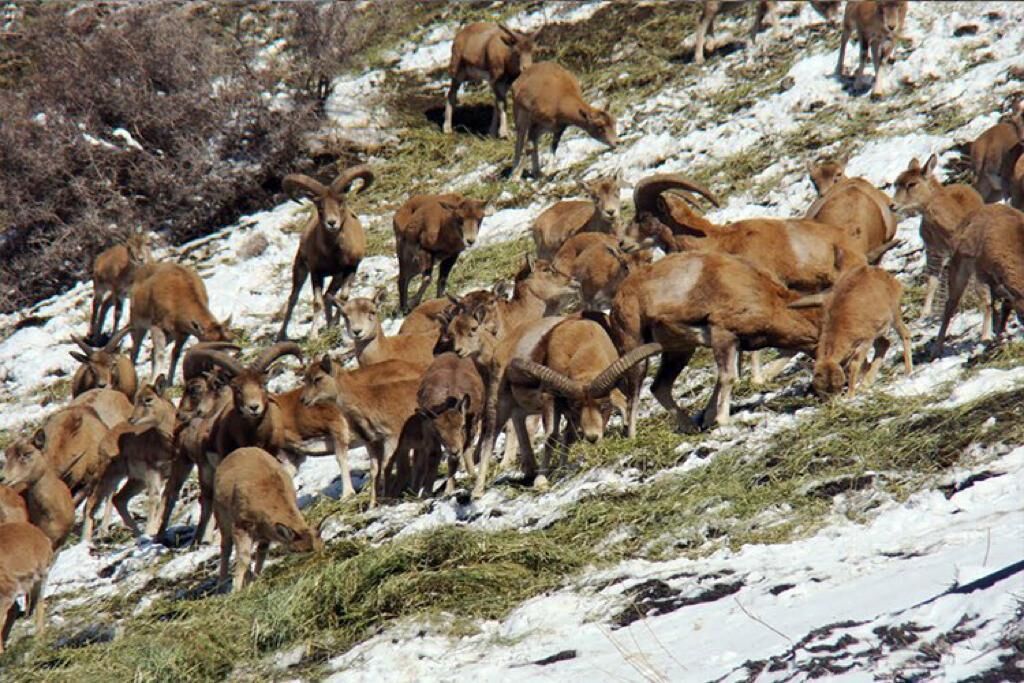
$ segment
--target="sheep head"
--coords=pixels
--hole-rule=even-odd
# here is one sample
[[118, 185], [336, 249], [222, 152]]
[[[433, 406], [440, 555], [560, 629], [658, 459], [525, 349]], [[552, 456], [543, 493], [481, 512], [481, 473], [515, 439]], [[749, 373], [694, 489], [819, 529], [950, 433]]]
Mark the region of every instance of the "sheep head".
[[583, 103], [579, 110], [580, 127], [584, 129], [591, 137], [613, 148], [617, 146], [618, 140], [616, 129], [616, 119], [611, 113], [602, 108]]
[[842, 390], [846, 382], [846, 377], [844, 372], [839, 363], [834, 360], [824, 360], [815, 364], [812, 382], [812, 388], [816, 394], [823, 397], [837, 394]]
[[487, 212], [486, 201], [463, 198], [460, 202], [441, 202], [444, 208], [451, 212], [459, 228], [463, 243], [465, 247], [472, 247], [478, 237], [480, 225]]
[[913, 213], [921, 210], [930, 200], [934, 194], [937, 183], [932, 175], [937, 164], [937, 158], [933, 153], [923, 167], [917, 158], [912, 159], [907, 169], [898, 176], [895, 183], [895, 191], [890, 209], [901, 214]]
[[876, 10], [880, 17], [885, 28], [890, 34], [895, 35], [899, 29], [901, 9], [901, 0], [879, 0], [876, 4]]
[[336, 302], [339, 306], [344, 319], [347, 332], [356, 343], [368, 343], [377, 337], [380, 326], [379, 307], [384, 301], [387, 294], [386, 290], [380, 289], [372, 299], [359, 297]]
[[86, 384], [94, 388], [111, 388], [119, 386], [120, 380], [118, 365], [118, 348], [121, 342], [130, 331], [130, 327], [126, 327], [115, 333], [104, 347], [95, 348], [86, 343], [82, 337], [73, 336], [72, 339], [82, 352], [69, 352], [73, 358], [83, 364]]
[[835, 161], [827, 161], [819, 163], [808, 162], [807, 168], [811, 180], [819, 196], [823, 196], [837, 183], [846, 178], [845, 173], [846, 160], [837, 160]]
[[39, 428], [31, 439], [23, 438], [17, 440], [5, 449], [5, 460], [3, 470], [3, 482], [16, 492], [21, 493], [29, 488], [44, 475], [52, 467], [42, 452], [45, 447], [45, 432]]
[[143, 387], [138, 391], [134, 404], [133, 411], [128, 420], [129, 424], [138, 427], [148, 426], [172, 433], [176, 419], [176, 411], [174, 406], [166, 397], [167, 382], [164, 375], [159, 375], [154, 382]]
[[306, 407], [335, 402], [339, 394], [338, 382], [334, 375], [335, 365], [330, 356], [325, 354], [318, 362], [311, 363], [303, 372], [303, 388], [300, 400]]
[[243, 419], [255, 421], [262, 419], [271, 400], [266, 388], [267, 374], [270, 366], [277, 360], [287, 354], [302, 359], [301, 348], [293, 342], [281, 342], [265, 349], [250, 365], [246, 366], [236, 359], [222, 352], [210, 350], [202, 350], [195, 352], [197, 356], [204, 357], [214, 364], [224, 369], [229, 377], [235, 409]]
[[620, 194], [623, 184], [621, 171], [617, 171], [613, 176], [604, 176], [585, 182], [579, 182], [580, 187], [590, 198], [601, 217], [614, 224], [618, 221], [621, 213], [621, 201]]
[[449, 397], [446, 403], [435, 410], [422, 409], [418, 411], [420, 415], [428, 419], [442, 446], [449, 454], [461, 455], [466, 448], [468, 435], [466, 427], [469, 419], [469, 397], [465, 395], [459, 398]]
[[511, 54], [513, 71], [520, 72], [530, 67], [533, 62], [533, 53], [536, 46], [535, 40], [540, 31], [530, 33], [515, 31], [502, 24], [498, 24], [502, 41], [511, 49]]
[[133, 231], [124, 244], [128, 252], [129, 260], [135, 266], [143, 265], [152, 261], [152, 252], [149, 243], [148, 237], [142, 228]]
[[328, 187], [305, 174], [289, 174], [283, 179], [282, 187], [294, 199], [299, 194], [312, 200], [318, 213], [320, 225], [330, 233], [335, 233], [342, 229], [348, 214], [345, 197], [355, 179], [363, 180], [359, 193], [363, 192], [373, 184], [374, 174], [367, 165], [360, 165], [348, 169], [340, 174]]
[[452, 351], [463, 358], [472, 357], [481, 353], [484, 349], [495, 337], [496, 331], [493, 319], [489, 314], [490, 309], [481, 305], [471, 312], [460, 313], [453, 318], [446, 328], [446, 337], [450, 341]]
[[521, 286], [528, 289], [533, 295], [546, 303], [549, 314], [565, 307], [580, 294], [580, 284], [569, 274], [563, 272], [557, 268], [549, 261], [535, 259], [529, 256], [524, 267], [517, 276], [517, 292]]

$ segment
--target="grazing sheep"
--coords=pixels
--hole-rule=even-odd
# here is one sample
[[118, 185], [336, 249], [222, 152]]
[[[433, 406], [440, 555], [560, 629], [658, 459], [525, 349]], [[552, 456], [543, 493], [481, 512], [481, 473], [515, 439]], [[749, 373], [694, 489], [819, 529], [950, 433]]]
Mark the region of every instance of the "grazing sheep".
[[[475, 243], [481, 223], [485, 215], [485, 202], [466, 198], [456, 194], [416, 195], [409, 198], [394, 215], [393, 223], [399, 266], [398, 284], [400, 305], [403, 312], [408, 312], [411, 306], [418, 305], [431, 282], [434, 265], [438, 265], [437, 297], [443, 296], [449, 274], [461, 253]], [[409, 283], [418, 273], [423, 280], [411, 303], [408, 296]]]
[[532, 227], [532, 234], [537, 250], [537, 257], [544, 260], [552, 260], [562, 245], [573, 236], [582, 233], [603, 233], [623, 237], [619, 222], [621, 207], [620, 191], [623, 186], [621, 171], [612, 176], [604, 176], [585, 182], [578, 183], [582, 191], [589, 196], [589, 200], [562, 200], [543, 211], [535, 220]]
[[459, 89], [462, 83], [486, 80], [493, 91], [495, 103], [490, 129], [490, 135], [502, 138], [508, 137], [506, 106], [507, 92], [520, 73], [532, 65], [532, 54], [537, 33], [526, 33], [512, 30], [501, 24], [486, 22], [476, 22], [461, 28], [453, 41], [449, 70], [452, 81], [446, 98], [443, 133], [452, 134], [452, 120]]
[[956, 311], [969, 279], [973, 275], [989, 290], [995, 319], [994, 326], [997, 338], [1002, 336], [1010, 313], [1016, 311], [1019, 320], [1024, 320], [1024, 212], [1000, 204], [989, 204], [971, 213], [960, 230], [949, 266], [949, 293], [935, 345], [934, 357], [941, 356], [949, 324]]
[[26, 523], [0, 524], [0, 655], [9, 636], [17, 612], [14, 607], [15, 599], [20, 595], [26, 595], [30, 611], [35, 613], [36, 637], [42, 636], [45, 629], [45, 608], [43, 589], [53, 558], [53, 552], [50, 541], [36, 526]]
[[103, 323], [112, 305], [114, 309], [113, 330], [118, 330], [125, 300], [129, 296], [136, 273], [140, 267], [153, 261], [146, 233], [139, 227], [121, 244], [113, 246], [102, 252], [95, 259], [93, 269], [93, 297], [89, 336], [92, 341], [97, 343], [102, 333]]
[[552, 133], [551, 154], [555, 154], [564, 131], [571, 125], [581, 128], [590, 136], [613, 148], [618, 144], [615, 118], [602, 108], [592, 106], [584, 101], [579, 82], [573, 74], [554, 62], [539, 62], [524, 70], [512, 86], [516, 132], [515, 154], [510, 179], [517, 182], [521, 177], [526, 160], [524, 153], [527, 139], [532, 143], [533, 176], [540, 179], [539, 140], [543, 133]]
[[234, 592], [240, 591], [256, 576], [262, 572], [270, 542], [277, 542], [288, 546], [294, 552], [322, 551], [323, 545], [318, 532], [310, 528], [298, 508], [294, 486], [290, 477], [274, 457], [260, 448], [248, 447], [235, 450], [228, 454], [217, 468], [214, 489], [214, 510], [221, 533], [221, 553], [219, 567], [219, 581], [226, 584], [232, 549], [237, 552], [232, 588]]
[[169, 383], [173, 384], [176, 368], [188, 337], [194, 336], [201, 341], [230, 341], [230, 317], [222, 322], [216, 320], [210, 311], [208, 295], [203, 281], [192, 268], [172, 263], [161, 263], [148, 266], [138, 274], [132, 289], [130, 317], [133, 342], [131, 361], [136, 364], [146, 332], [151, 332], [153, 341], [151, 377], [158, 376], [158, 364], [164, 355], [167, 335], [175, 342], [169, 367], [165, 375]]
[[283, 321], [277, 339], [281, 341], [287, 340], [287, 328], [305, 280], [310, 279], [313, 292], [313, 317], [310, 337], [316, 337], [319, 329], [319, 310], [323, 309], [327, 327], [335, 323], [332, 299], [325, 300], [323, 287], [326, 277], [332, 278], [326, 294], [344, 298], [365, 252], [365, 234], [359, 220], [347, 206], [345, 197], [355, 180], [362, 180], [361, 193], [366, 191], [374, 182], [374, 174], [368, 166], [359, 165], [342, 172], [328, 187], [304, 174], [291, 174], [285, 177], [282, 184], [289, 196], [304, 195], [313, 201], [313, 210], [304, 227], [292, 268], [292, 284]]
[[790, 308], [822, 305], [822, 321], [815, 361], [812, 385], [816, 393], [823, 396], [838, 393], [846, 385], [848, 397], [854, 397], [870, 349], [874, 347], [874, 355], [863, 380], [864, 386], [870, 386], [875, 379], [890, 343], [887, 336], [891, 328], [896, 330], [902, 342], [905, 372], [909, 375], [912, 371], [910, 332], [903, 321], [901, 307], [902, 286], [895, 277], [882, 268], [863, 265], [844, 273], [830, 292], [806, 297], [790, 304]]

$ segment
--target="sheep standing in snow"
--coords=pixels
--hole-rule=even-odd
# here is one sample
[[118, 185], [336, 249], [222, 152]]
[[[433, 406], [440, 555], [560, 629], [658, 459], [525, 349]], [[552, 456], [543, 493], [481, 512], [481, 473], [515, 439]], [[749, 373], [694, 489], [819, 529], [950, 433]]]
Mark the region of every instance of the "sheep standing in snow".
[[839, 54], [836, 69], [836, 76], [842, 79], [845, 75], [845, 54], [848, 41], [855, 30], [860, 44], [860, 57], [858, 67], [854, 77], [855, 83], [862, 79], [870, 50], [875, 74], [874, 85], [871, 93], [872, 97], [882, 97], [885, 93], [885, 66], [893, 61], [896, 41], [904, 25], [908, 4], [905, 0], [868, 0], [856, 1], [847, 2], [843, 23]]

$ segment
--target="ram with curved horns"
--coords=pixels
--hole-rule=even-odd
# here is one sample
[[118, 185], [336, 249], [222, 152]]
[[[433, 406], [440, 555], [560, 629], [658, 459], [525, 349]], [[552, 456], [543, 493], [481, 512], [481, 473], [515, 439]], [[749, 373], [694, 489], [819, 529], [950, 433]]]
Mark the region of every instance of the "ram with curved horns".
[[328, 186], [306, 175], [290, 174], [283, 179], [283, 188], [293, 199], [300, 194], [312, 200], [315, 207], [303, 229], [298, 250], [294, 259], [292, 273], [292, 286], [278, 340], [287, 340], [287, 328], [299, 295], [306, 279], [310, 278], [313, 291], [313, 319], [310, 335], [314, 337], [318, 334], [318, 314], [323, 309], [327, 326], [337, 323], [338, 312], [330, 297], [325, 300], [323, 287], [327, 276], [332, 278], [327, 293], [345, 298], [350, 283], [365, 252], [366, 239], [360, 221], [347, 207], [345, 197], [354, 181], [360, 178], [363, 182], [359, 192], [365, 192], [373, 182], [374, 174], [367, 165], [358, 165], [343, 172]]

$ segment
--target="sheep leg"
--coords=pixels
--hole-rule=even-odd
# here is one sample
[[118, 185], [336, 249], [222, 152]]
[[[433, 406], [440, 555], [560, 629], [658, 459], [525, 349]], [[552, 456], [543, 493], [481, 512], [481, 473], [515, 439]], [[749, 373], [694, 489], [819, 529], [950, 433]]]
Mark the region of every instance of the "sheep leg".
[[487, 401], [484, 433], [478, 446], [479, 458], [476, 481], [472, 494], [473, 499], [478, 499], [483, 495], [493, 451], [497, 430], [503, 427], [508, 420], [512, 407], [511, 403], [512, 399], [507, 394], [507, 388], [503, 393], [500, 387], [488, 395]]
[[144, 483], [133, 479], [129, 479], [113, 498], [114, 505], [125, 524], [131, 531], [134, 536], [139, 536], [141, 533], [127, 506], [134, 496], [141, 492], [145, 487]]
[[[230, 561], [234, 542], [231, 530], [222, 529], [221, 538], [221, 550], [219, 562], [219, 569], [218, 576], [220, 585], [224, 586], [228, 579]], [[220, 526], [220, 519], [218, 514], [218, 523]]]
[[433, 278], [434, 259], [431, 256], [428, 268], [421, 273], [421, 283], [419, 288], [413, 298], [412, 306], [415, 307], [421, 302], [426, 291], [432, 282]]
[[844, 18], [840, 44], [838, 59], [835, 72], [835, 76], [841, 80], [844, 76], [844, 65], [846, 48], [852, 32], [852, 25]]
[[454, 76], [447, 93], [444, 116], [443, 131], [446, 134], [451, 134], [453, 131], [453, 117], [454, 109], [457, 103], [458, 92], [462, 82]]
[[191, 543], [192, 549], [197, 548], [202, 542], [210, 542], [207, 532], [209, 527], [209, 522], [213, 512], [213, 482], [215, 473], [213, 467], [209, 465], [200, 465], [197, 472], [199, 481], [200, 492], [199, 496], [200, 510], [200, 515]]
[[847, 374], [847, 394], [849, 398], [853, 398], [856, 393], [856, 389], [870, 346], [866, 342], [858, 346], [848, 364]]
[[166, 346], [166, 335], [160, 327], [153, 326], [151, 329], [152, 342], [151, 371], [151, 378], [155, 379], [159, 373], [158, 364], [164, 359]]
[[989, 287], [978, 284], [979, 295], [982, 300], [981, 307], [983, 318], [981, 336], [981, 341], [986, 342], [991, 341], [993, 337], [993, 307], [994, 297]]
[[254, 547], [254, 541], [250, 534], [236, 527], [233, 531], [234, 543], [236, 550], [236, 561], [232, 584], [232, 592], [241, 591], [248, 583], [252, 574], [251, 566]]
[[677, 430], [684, 433], [692, 433], [696, 432], [696, 427], [691, 419], [672, 398], [672, 389], [675, 381], [692, 357], [695, 349], [691, 348], [681, 351], [664, 352], [661, 357], [661, 362], [651, 387], [651, 392], [666, 411], [675, 415], [677, 423]]
[[515, 468], [518, 463], [519, 440], [514, 428], [512, 425], [507, 424], [504, 426], [505, 440], [503, 458], [498, 468], [502, 470], [509, 470]]
[[352, 481], [348, 458], [348, 446], [350, 438], [347, 422], [342, 418], [339, 424], [332, 427], [331, 444], [329, 444], [334, 452], [341, 476], [342, 486], [342, 499], [347, 498], [355, 494], [355, 490]]
[[147, 476], [146, 486], [148, 498], [147, 522], [145, 528], [146, 535], [152, 538], [158, 534], [162, 523], [165, 509], [165, 499], [162, 493], [166, 481], [158, 472], [152, 471]]
[[157, 534], [162, 536], [166, 533], [170, 523], [171, 516], [180, 496], [181, 490], [188, 478], [194, 465], [192, 461], [186, 457], [178, 455], [172, 463], [171, 472], [164, 487], [163, 495], [164, 499], [163, 512], [160, 525]]
[[557, 450], [558, 460], [561, 466], [565, 466], [565, 451], [562, 442], [562, 433], [561, 424], [563, 412], [562, 400], [557, 400], [554, 402], [552, 423], [547, 435], [544, 452], [542, 466], [544, 471], [548, 471], [552, 460], [552, 456]]
[[33, 585], [28, 596], [27, 604], [31, 605], [31, 611], [34, 615], [35, 621], [36, 637], [42, 636], [45, 632], [46, 625], [45, 616], [45, 592], [46, 574], [37, 581]]
[[383, 449], [379, 443], [367, 444], [367, 450], [370, 456], [370, 480], [369, 484], [370, 494], [369, 508], [374, 508], [377, 504], [377, 496], [378, 486], [383, 486], [382, 477], [382, 469]]
[[148, 325], [133, 325], [131, 332], [132, 341], [131, 358], [133, 366], [137, 366], [138, 357], [140, 353], [142, 343], [144, 340], [148, 329]]
[[531, 126], [530, 132], [532, 163], [532, 171], [534, 179], [538, 179], [542, 178], [540, 160], [540, 150], [539, 145], [541, 133], [539, 126]]
[[253, 568], [253, 572], [254, 576], [259, 576], [262, 572], [269, 549], [269, 542], [265, 541], [261, 541], [256, 546], [254, 567]]
[[561, 125], [561, 126], [556, 127], [552, 134], [552, 140], [550, 148], [553, 157], [556, 153], [561, 139], [568, 126]]
[[512, 422], [516, 431], [520, 447], [522, 466], [526, 479], [534, 478], [534, 488], [538, 490], [545, 490], [548, 486], [547, 471], [538, 469], [528, 430], [526, 426], [526, 414], [520, 409], [516, 409], [512, 416]]
[[346, 268], [332, 278], [328, 288], [325, 301], [325, 312], [327, 316], [328, 326], [334, 326], [339, 323], [341, 315], [340, 307], [337, 305], [336, 300], [346, 300], [349, 295], [351, 284], [355, 277], [356, 272], [356, 268]]
[[441, 260], [438, 269], [437, 292], [437, 299], [444, 296], [449, 275], [460, 255], [456, 254], [457, 255]]
[[408, 291], [410, 282], [415, 275], [408, 258], [404, 255], [401, 243], [397, 250], [399, 258], [398, 286], [399, 294], [399, 306], [404, 315], [412, 309], [408, 304]]
[[187, 336], [180, 336], [175, 341], [172, 351], [171, 360], [166, 379], [168, 386], [173, 385], [177, 367], [183, 351], [184, 346], [188, 338]]
[[751, 384], [757, 386], [763, 385], [765, 382], [761, 359], [761, 350], [755, 350], [750, 352], [751, 366]]
[[107, 296], [108, 292], [104, 287], [95, 291], [93, 297], [90, 324], [90, 337], [94, 343], [98, 343], [104, 320], [109, 309], [107, 302]]
[[973, 266], [973, 260], [966, 257], [959, 253], [954, 253], [948, 269], [949, 281], [947, 299], [933, 353], [933, 358], [939, 358], [942, 354], [946, 336], [950, 322], [958, 307], [961, 298], [968, 283]]
[[705, 410], [702, 422], [704, 428], [708, 429], [713, 426], [726, 424], [729, 420], [732, 389], [738, 374], [738, 359], [739, 351], [738, 342], [734, 335], [719, 328], [712, 328], [713, 350], [717, 367], [716, 385], [710, 401]]
[[116, 296], [114, 302], [114, 315], [112, 333], [116, 333], [118, 331], [123, 311], [124, 300], [121, 296]]
[[510, 181], [519, 181], [522, 176], [523, 168], [525, 164], [525, 158], [524, 154], [527, 137], [530, 126], [530, 121], [529, 112], [514, 105], [514, 113], [516, 129], [516, 136], [512, 169], [510, 176]]
[[696, 31], [694, 51], [694, 63], [698, 65], [704, 64], [705, 60], [705, 49], [706, 37], [712, 30], [712, 26], [715, 16], [720, 8], [720, 2], [706, 2]]
[[309, 270], [301, 260], [297, 259], [293, 264], [292, 277], [292, 287], [289, 296], [281, 328], [277, 336], [277, 341], [283, 341], [287, 340], [287, 329], [295, 307], [304, 283], [309, 274]]
[[4, 644], [8, 639], [14, 623], [18, 614], [13, 595], [9, 596], [0, 596], [0, 655], [4, 650]]
[[869, 46], [865, 37], [861, 34], [859, 42], [860, 47], [859, 54], [859, 60], [857, 69], [854, 75], [854, 85], [862, 82], [867, 63]]
[[111, 505], [110, 498], [114, 492], [119, 481], [120, 477], [114, 478], [113, 475], [117, 467], [108, 467], [109, 474], [105, 473], [98, 484], [94, 487], [85, 504], [83, 512], [82, 538], [87, 542], [91, 542], [93, 537], [95, 509], [101, 501], [105, 503], [104, 519], [101, 528], [104, 532], [107, 527]]
[[877, 42], [871, 46], [871, 52], [875, 76], [874, 85], [871, 95], [876, 98], [885, 95], [886, 84], [885, 61], [882, 54], [882, 43]]
[[327, 324], [329, 325], [328, 313], [326, 309], [323, 292], [324, 276], [316, 274], [311, 274], [311, 285], [313, 294], [312, 317], [311, 326], [309, 335], [310, 339], [316, 339], [319, 335], [320, 328], [319, 317], [322, 311], [325, 317]]
[[636, 424], [638, 416], [640, 397], [643, 382], [648, 364], [646, 361], [627, 371], [624, 380], [624, 384], [626, 388], [626, 410], [624, 414], [626, 425], [626, 433], [629, 438], [634, 438], [636, 434]]
[[1001, 340], [1005, 332], [1005, 328], [1008, 322], [1009, 317], [1013, 310], [1012, 303], [1009, 299], [1004, 299], [1000, 301], [993, 292], [992, 297], [993, 318], [994, 334], [997, 341]]
[[912, 344], [910, 332], [903, 320], [901, 311], [897, 310], [894, 317], [894, 325], [901, 340], [905, 374], [909, 375], [913, 372], [912, 353]]
[[874, 343], [874, 351], [872, 360], [864, 377], [863, 384], [868, 387], [873, 384], [881, 368], [884, 357], [890, 346], [890, 341], [883, 335], [876, 339]]

